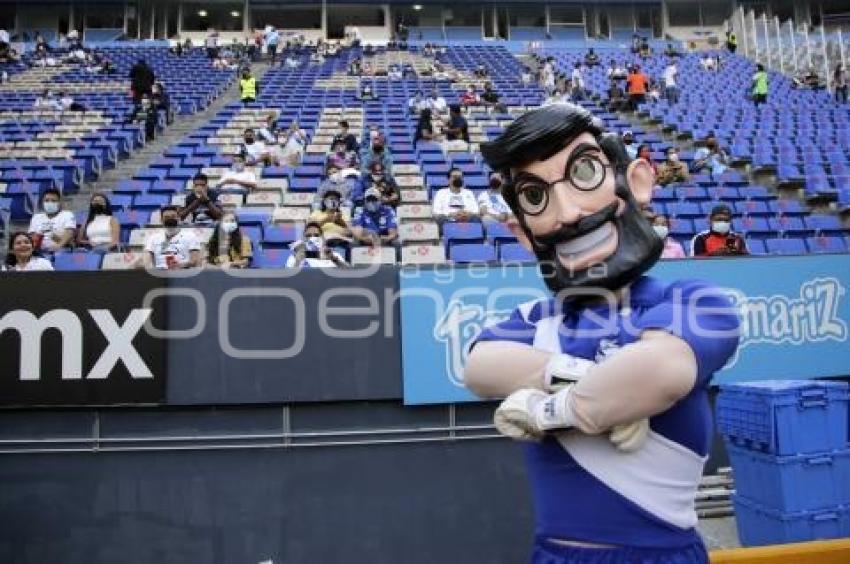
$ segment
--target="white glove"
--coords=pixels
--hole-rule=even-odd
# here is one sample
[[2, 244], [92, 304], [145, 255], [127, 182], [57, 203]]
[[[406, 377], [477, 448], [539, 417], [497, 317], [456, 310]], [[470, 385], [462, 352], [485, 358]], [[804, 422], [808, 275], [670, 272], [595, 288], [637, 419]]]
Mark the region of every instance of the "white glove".
[[609, 431], [609, 439], [617, 449], [623, 452], [632, 452], [640, 449], [643, 445], [648, 435], [650, 429], [648, 419], [645, 418], [633, 423], [616, 426]]
[[530, 441], [537, 441], [542, 439], [544, 433], [548, 430], [570, 428], [574, 422], [569, 405], [569, 395], [573, 386], [569, 385], [556, 393], [550, 394], [534, 389], [521, 389], [508, 396], [500, 405], [494, 415], [494, 424], [500, 433], [515, 440]]
[[556, 392], [565, 386], [576, 382], [586, 375], [589, 369], [596, 365], [594, 362], [566, 354], [555, 354], [550, 357], [544, 371], [544, 390], [551, 392]]

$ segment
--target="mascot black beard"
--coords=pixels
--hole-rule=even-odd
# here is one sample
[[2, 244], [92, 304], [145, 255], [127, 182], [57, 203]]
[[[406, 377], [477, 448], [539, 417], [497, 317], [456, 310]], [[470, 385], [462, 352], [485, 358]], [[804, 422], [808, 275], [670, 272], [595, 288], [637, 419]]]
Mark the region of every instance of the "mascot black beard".
[[507, 320], [484, 329], [469, 354], [465, 371], [466, 386], [481, 397], [504, 399], [493, 417], [497, 428], [504, 436], [526, 443], [527, 464], [536, 506], [536, 539], [531, 562], [553, 564], [592, 562], [621, 563], [708, 563], [707, 553], [696, 529], [694, 499], [711, 441], [711, 415], [707, 391], [712, 375], [734, 354], [738, 340], [738, 315], [722, 291], [703, 281], [687, 280], [665, 283], [645, 275], [659, 257], [664, 245], [640, 210], [650, 202], [655, 176], [646, 160], [630, 161], [617, 135], [607, 133], [587, 110], [568, 104], [542, 107], [517, 118], [498, 139], [481, 147], [486, 162], [506, 178], [502, 194], [516, 216], [511, 226], [519, 241], [535, 254], [543, 277], [554, 298], [521, 304]]

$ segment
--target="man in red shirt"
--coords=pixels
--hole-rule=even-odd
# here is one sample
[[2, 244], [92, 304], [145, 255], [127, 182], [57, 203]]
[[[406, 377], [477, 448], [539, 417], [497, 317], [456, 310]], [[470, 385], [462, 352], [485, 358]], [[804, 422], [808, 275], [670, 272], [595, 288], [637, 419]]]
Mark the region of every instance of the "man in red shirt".
[[627, 92], [629, 96], [632, 110], [637, 110], [639, 104], [645, 102], [649, 83], [649, 79], [642, 71], [639, 64], [633, 66], [627, 79]]
[[695, 235], [691, 244], [691, 257], [720, 256], [749, 255], [748, 250], [743, 237], [731, 231], [731, 209], [726, 205], [720, 204], [713, 208], [709, 217], [709, 229]]

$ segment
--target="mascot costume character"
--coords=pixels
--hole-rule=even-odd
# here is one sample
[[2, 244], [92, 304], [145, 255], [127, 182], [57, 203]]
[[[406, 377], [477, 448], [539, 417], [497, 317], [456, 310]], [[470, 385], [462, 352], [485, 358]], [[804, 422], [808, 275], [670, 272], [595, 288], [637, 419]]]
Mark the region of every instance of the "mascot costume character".
[[694, 279], [665, 283], [644, 274], [659, 258], [663, 245], [640, 210], [649, 203], [655, 179], [650, 164], [640, 159], [630, 161], [617, 135], [604, 132], [600, 123], [584, 108], [566, 104], [539, 108], [516, 119], [497, 140], [481, 146], [485, 161], [507, 179], [502, 191], [516, 218], [511, 226], [520, 242], [535, 254], [552, 298], [520, 305], [507, 320], [484, 329], [469, 354], [465, 372], [466, 386], [483, 398], [505, 398], [493, 417], [499, 432], [513, 439], [527, 442], [526, 455], [535, 506], [536, 536], [532, 559], [535, 564], [617, 563], [665, 564], [708, 563], [707, 551], [696, 529], [695, 496], [713, 436], [708, 388], [712, 375], [732, 357], [737, 347], [739, 318], [730, 301], [719, 288]]

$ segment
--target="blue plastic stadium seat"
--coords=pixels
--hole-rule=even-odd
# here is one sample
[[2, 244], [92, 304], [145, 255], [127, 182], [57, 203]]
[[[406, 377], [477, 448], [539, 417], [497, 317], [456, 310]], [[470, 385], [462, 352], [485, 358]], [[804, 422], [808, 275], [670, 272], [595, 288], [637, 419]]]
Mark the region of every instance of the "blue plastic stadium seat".
[[791, 233], [799, 235], [811, 230], [805, 226], [801, 217], [787, 216], [769, 218], [768, 223], [773, 231], [785, 233]]
[[800, 201], [795, 199], [779, 199], [777, 200], [769, 201], [768, 204], [769, 209], [774, 213], [780, 215], [795, 215], [800, 216], [808, 214], [808, 211]]
[[844, 233], [844, 228], [841, 222], [837, 216], [829, 215], [817, 215], [813, 214], [804, 218], [805, 225], [819, 234], [827, 235], [831, 234], [836, 235], [840, 235]]
[[140, 209], [153, 210], [158, 209], [170, 203], [170, 196], [163, 194], [140, 194], [135, 197], [133, 203], [133, 209]]
[[693, 222], [689, 219], [675, 218], [669, 218], [670, 228], [670, 234], [675, 237], [690, 237], [694, 235], [695, 231]]
[[459, 244], [451, 246], [449, 253], [451, 262], [460, 263], [492, 262], [496, 260], [496, 251], [494, 247], [490, 245], [476, 244]]
[[285, 224], [283, 225], [265, 225], [263, 228], [263, 244], [264, 248], [284, 248], [293, 242], [301, 239], [301, 230], [299, 226], [292, 224]]
[[766, 249], [769, 254], [788, 255], [798, 255], [807, 253], [807, 249], [803, 240], [794, 238], [782, 239], [771, 238], [765, 240], [765, 245]]
[[488, 222], [483, 225], [485, 225], [486, 237], [488, 242], [492, 244], [496, 244], [516, 241], [516, 238], [513, 233], [507, 225], [503, 223]]
[[443, 239], [450, 245], [461, 243], [483, 242], [484, 236], [482, 225], [476, 222], [472, 223], [462, 222], [448, 222], [443, 224]]
[[287, 260], [292, 253], [289, 249], [263, 249], [259, 251], [255, 251], [252, 262], [252, 266], [255, 268], [261, 268], [265, 269], [270, 268], [283, 268], [285, 265]]
[[519, 243], [506, 243], [499, 246], [500, 261], [505, 262], [536, 262], [536, 256]]
[[700, 217], [704, 215], [698, 204], [694, 202], [672, 202], [667, 205], [667, 211], [671, 217], [680, 218], [691, 218]]
[[745, 243], [750, 254], [755, 255], [762, 255], [766, 254], [765, 244], [762, 240], [754, 239], [746, 239]]
[[742, 218], [733, 218], [733, 230], [737, 232], [746, 234], [749, 236], [755, 235], [766, 236], [771, 235], [773, 231], [768, 223], [767, 219], [758, 217], [744, 217]]
[[92, 271], [99, 270], [102, 260], [102, 255], [98, 253], [84, 252], [78, 251], [76, 252], [57, 252], [54, 256], [54, 269], [60, 271]]
[[842, 253], [847, 251], [844, 240], [840, 237], [821, 236], [817, 237], [809, 237], [805, 240], [810, 252], [815, 253]]
[[759, 200], [749, 200], [745, 201], [739, 201], [734, 203], [734, 209], [737, 214], [752, 216], [769, 216], [773, 215], [766, 202]]
[[244, 209], [239, 209], [236, 214], [238, 223], [242, 226], [251, 225], [261, 226], [270, 222], [270, 212], [252, 211]]

